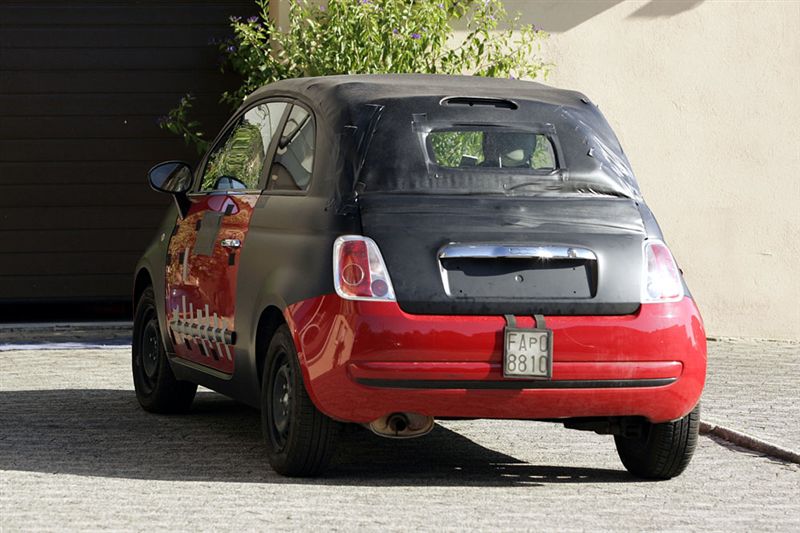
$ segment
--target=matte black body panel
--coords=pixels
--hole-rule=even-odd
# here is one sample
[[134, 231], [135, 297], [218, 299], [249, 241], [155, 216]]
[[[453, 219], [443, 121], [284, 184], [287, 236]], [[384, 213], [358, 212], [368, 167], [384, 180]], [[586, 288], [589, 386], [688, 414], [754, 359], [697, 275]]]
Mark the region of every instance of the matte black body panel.
[[[361, 196], [360, 203], [364, 234], [376, 241], [387, 264], [399, 304], [404, 311], [414, 314], [538, 314], [561, 315], [567, 314], [612, 315], [633, 313], [639, 308], [644, 228], [634, 200], [612, 198], [515, 198], [476, 196], [439, 196], [373, 194]], [[533, 296], [522, 292], [516, 297], [471, 296], [467, 294], [447, 296], [439, 267], [438, 250], [452, 242], [513, 245], [560, 245], [587, 248], [597, 255], [597, 279], [594, 298], [577, 294], [569, 298]], [[565, 287], [539, 290], [539, 295], [572, 293], [573, 288]], [[556, 282], [559, 278], [551, 276], [545, 281]], [[566, 284], [573, 278], [562, 278]]]

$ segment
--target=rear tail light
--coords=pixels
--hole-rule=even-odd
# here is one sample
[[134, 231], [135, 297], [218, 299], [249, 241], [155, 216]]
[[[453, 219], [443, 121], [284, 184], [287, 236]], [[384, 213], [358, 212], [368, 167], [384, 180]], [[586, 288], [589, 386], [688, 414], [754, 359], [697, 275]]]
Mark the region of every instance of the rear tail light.
[[333, 249], [334, 283], [336, 292], [340, 297], [350, 300], [366, 300], [395, 301], [395, 296], [390, 278], [384, 262], [376, 243], [368, 237], [349, 235], [336, 238]]
[[642, 291], [642, 302], [654, 302], [677, 301], [682, 299], [684, 295], [683, 285], [681, 275], [676, 263], [668, 247], [661, 240], [647, 240], [644, 245], [645, 270]]

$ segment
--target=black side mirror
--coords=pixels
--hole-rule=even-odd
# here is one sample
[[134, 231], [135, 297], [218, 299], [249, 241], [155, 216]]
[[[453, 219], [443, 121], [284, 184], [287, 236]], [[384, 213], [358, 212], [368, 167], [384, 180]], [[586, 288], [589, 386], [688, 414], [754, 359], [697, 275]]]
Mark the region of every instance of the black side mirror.
[[155, 166], [148, 171], [148, 177], [150, 185], [155, 191], [172, 194], [181, 217], [184, 218], [188, 212], [191, 205], [186, 193], [191, 189], [193, 178], [191, 167], [186, 163], [179, 161], [166, 161]]
[[182, 195], [189, 191], [191, 187], [193, 178], [192, 171], [189, 165], [180, 161], [169, 161], [158, 164], [148, 171], [148, 177], [150, 185], [154, 190], [175, 195]]

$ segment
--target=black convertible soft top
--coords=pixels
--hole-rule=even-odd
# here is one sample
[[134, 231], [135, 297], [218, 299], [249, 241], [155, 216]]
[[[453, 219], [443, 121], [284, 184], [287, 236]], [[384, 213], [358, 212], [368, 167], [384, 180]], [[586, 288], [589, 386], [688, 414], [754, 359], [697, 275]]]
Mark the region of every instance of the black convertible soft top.
[[[568, 193], [608, 195], [639, 199], [641, 195], [629, 163], [616, 137], [597, 107], [579, 92], [557, 89], [538, 83], [518, 80], [461, 76], [396, 74], [392, 75], [350, 75], [282, 80], [257, 90], [244, 104], [272, 95], [293, 96], [314, 109], [318, 124], [317, 153], [338, 153], [341, 157], [331, 157], [324, 172], [330, 175], [340, 169], [351, 176], [346, 180], [356, 192], [405, 192], [414, 193], [535, 195]], [[487, 171], [477, 168], [444, 168], [431, 159], [428, 136], [431, 132], [490, 128], [544, 135], [554, 144], [558, 165], [548, 172], [516, 172], [507, 170], [487, 177]]]

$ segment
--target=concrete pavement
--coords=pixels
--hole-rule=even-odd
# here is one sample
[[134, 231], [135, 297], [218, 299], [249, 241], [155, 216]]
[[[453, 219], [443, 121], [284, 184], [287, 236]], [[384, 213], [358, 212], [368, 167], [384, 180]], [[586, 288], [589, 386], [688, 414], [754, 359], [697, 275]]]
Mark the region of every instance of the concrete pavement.
[[[409, 441], [387, 441], [359, 429], [346, 434], [330, 472], [322, 479], [301, 481], [281, 478], [268, 469], [260, 439], [258, 413], [212, 392], [200, 392], [192, 413], [186, 416], [155, 416], [140, 411], [132, 391], [127, 347], [92, 350], [9, 351], [0, 354], [0, 528], [4, 531], [111, 528], [126, 530], [296, 529], [439, 530], [598, 530], [800, 530], [800, 467], [736, 449], [720, 441], [702, 437], [694, 460], [682, 477], [666, 482], [642, 482], [631, 477], [621, 468], [610, 437], [567, 430], [555, 425], [512, 421], [444, 422], [426, 438]], [[710, 342], [710, 380], [704, 399], [705, 414], [712, 420], [763, 435], [786, 447], [797, 448], [798, 408], [798, 344]], [[766, 363], [744, 373], [737, 364], [754, 358]]]

